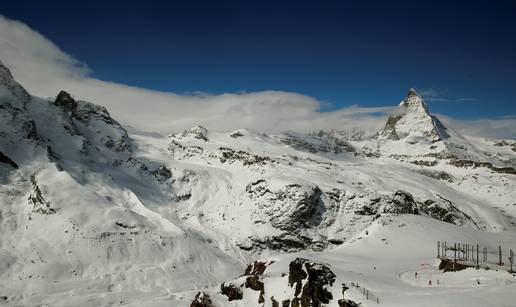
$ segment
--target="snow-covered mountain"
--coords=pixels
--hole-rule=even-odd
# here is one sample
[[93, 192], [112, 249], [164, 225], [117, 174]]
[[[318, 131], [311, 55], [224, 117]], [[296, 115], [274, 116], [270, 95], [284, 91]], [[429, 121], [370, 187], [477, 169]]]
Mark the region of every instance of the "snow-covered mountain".
[[[412, 88], [381, 131], [347, 131], [343, 127], [307, 134], [289, 132], [273, 135], [243, 129], [228, 133], [216, 133], [201, 126], [164, 136], [123, 128], [104, 107], [75, 99], [63, 90], [52, 100], [31, 96], [15, 81], [7, 68], [0, 63], [0, 305], [100, 306], [117, 305], [187, 306], [196, 298], [199, 304], [254, 306], [272, 306], [287, 299], [293, 305], [304, 279], [291, 280], [287, 275], [291, 264], [298, 268], [296, 275], [324, 274], [309, 288], [323, 296], [329, 306], [338, 306], [340, 284], [351, 277], [370, 286], [396, 304], [410, 306], [415, 298], [426, 295], [424, 291], [415, 291], [412, 297], [400, 299], [393, 295], [413, 286], [399, 280], [390, 288], [380, 283], [421, 261], [433, 258], [436, 240], [471, 240], [485, 244], [516, 246], [516, 169], [515, 140], [490, 140], [461, 136], [432, 115], [421, 97]], [[386, 266], [379, 276], [363, 275], [344, 269], [346, 262], [358, 270], [370, 265], [367, 259]], [[268, 269], [235, 281], [247, 264], [263, 257]], [[229, 303], [229, 296], [217, 292], [248, 292], [252, 293]], [[506, 277], [507, 289], [489, 288], [484, 291], [513, 291], [516, 280]], [[232, 280], [236, 287], [226, 291], [222, 282]], [[352, 289], [348, 292], [356, 302], [364, 299]], [[384, 258], [373, 257], [375, 250], [386, 254]], [[401, 263], [393, 264], [399, 259], [405, 259], [405, 269]]]

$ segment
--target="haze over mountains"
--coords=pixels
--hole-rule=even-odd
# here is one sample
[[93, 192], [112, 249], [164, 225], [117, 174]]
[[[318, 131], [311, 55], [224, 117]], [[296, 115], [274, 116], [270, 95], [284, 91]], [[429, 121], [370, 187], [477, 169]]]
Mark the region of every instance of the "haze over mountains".
[[[266, 306], [303, 296], [327, 302], [327, 306], [340, 306], [341, 283], [355, 281], [365, 285], [388, 304], [402, 306], [443, 304], [448, 300], [482, 307], [486, 301], [509, 307], [516, 285], [516, 277], [504, 272], [467, 271], [456, 275], [439, 275], [444, 285], [428, 290], [425, 282], [411, 279], [412, 270], [421, 270], [420, 263], [428, 264], [429, 279], [440, 273], [432, 268], [437, 240], [472, 241], [495, 249], [499, 244], [516, 249], [516, 141], [463, 136], [433, 116], [423, 100], [413, 88], [379, 130], [340, 127], [308, 133], [292, 131], [274, 134], [242, 129], [222, 134], [197, 126], [166, 136], [125, 128], [102, 106], [73, 98], [73, 94], [61, 90], [52, 100], [32, 96], [15, 80], [7, 67], [1, 64], [0, 73], [0, 304], [23, 306], [42, 304], [53, 306], [97, 306], [120, 305], [145, 306], [188, 306], [196, 295], [200, 305], [206, 296], [216, 306]], [[289, 263], [319, 277], [313, 286], [322, 296], [296, 289]], [[249, 280], [240, 278], [246, 265], [262, 258], [264, 265]], [[360, 291], [351, 289], [347, 293], [354, 302], [368, 303]], [[481, 287], [472, 287], [467, 281], [481, 277], [486, 283]], [[232, 286], [228, 288], [222, 282], [232, 280]], [[468, 294], [458, 296], [456, 289]], [[309, 283], [301, 278], [298, 285]], [[310, 259], [293, 261], [297, 257]]]

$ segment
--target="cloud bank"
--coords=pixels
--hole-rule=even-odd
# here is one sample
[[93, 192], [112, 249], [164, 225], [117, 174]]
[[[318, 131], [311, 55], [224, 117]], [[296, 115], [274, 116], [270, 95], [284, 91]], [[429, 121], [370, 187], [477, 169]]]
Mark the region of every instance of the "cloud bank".
[[[287, 130], [308, 131], [323, 129], [345, 129], [350, 128], [379, 129], [385, 122], [387, 114], [394, 107], [363, 108], [356, 105], [328, 112], [320, 112], [323, 103], [312, 97], [296, 93], [279, 91], [266, 91], [250, 93], [230, 93], [218, 95], [197, 94], [185, 95], [151, 90], [94, 79], [88, 66], [62, 51], [55, 44], [23, 23], [8, 19], [0, 15], [0, 60], [9, 67], [16, 80], [20, 83], [33, 95], [44, 97], [53, 97], [61, 90], [67, 90], [77, 99], [90, 101], [107, 107], [112, 116], [124, 124], [133, 126], [137, 129], [165, 133], [182, 130], [200, 124], [211, 130], [227, 132], [242, 128], [268, 132], [279, 132]], [[486, 129], [471, 130], [463, 129], [469, 132], [474, 131], [477, 135], [494, 136], [506, 136], [508, 132], [516, 134], [516, 118], [500, 120], [483, 120], [472, 124], [481, 125]], [[450, 119], [449, 122], [460, 127], [466, 126], [471, 123]]]

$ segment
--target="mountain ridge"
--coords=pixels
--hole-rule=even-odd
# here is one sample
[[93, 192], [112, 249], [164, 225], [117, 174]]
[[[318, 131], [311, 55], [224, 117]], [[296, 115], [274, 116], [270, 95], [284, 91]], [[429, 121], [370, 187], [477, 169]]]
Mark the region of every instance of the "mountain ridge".
[[[119, 304], [126, 299], [137, 306], [142, 296], [152, 300], [167, 292], [165, 299], [183, 305], [195, 296], [190, 291], [217, 286], [223, 280], [233, 280], [251, 260], [267, 256], [282, 258], [284, 253], [331, 252], [345, 246], [356, 246], [377, 229], [428, 225], [470, 233], [482, 238], [516, 231], [515, 176], [484, 163], [498, 159], [510, 162], [514, 156], [497, 142], [483, 141], [483, 151], [470, 144], [461, 149], [459, 156], [449, 150], [450, 144], [462, 145], [455, 136], [433, 142], [419, 131], [416, 140], [409, 135], [397, 140], [354, 132], [324, 131], [307, 134], [292, 132], [273, 135], [242, 129], [228, 133], [217, 133], [200, 126], [164, 137], [156, 134], [129, 132], [101, 106], [75, 99], [63, 90], [52, 100], [31, 96], [15, 81], [7, 68], [0, 65], [0, 222], [0, 289], [10, 303], [18, 305], [46, 304], [60, 306], [70, 305], [69, 293], [74, 293], [72, 302], [82, 305], [98, 305], [100, 298], [90, 301], [92, 291], [102, 293], [102, 304]], [[462, 162], [469, 154], [483, 162]]]

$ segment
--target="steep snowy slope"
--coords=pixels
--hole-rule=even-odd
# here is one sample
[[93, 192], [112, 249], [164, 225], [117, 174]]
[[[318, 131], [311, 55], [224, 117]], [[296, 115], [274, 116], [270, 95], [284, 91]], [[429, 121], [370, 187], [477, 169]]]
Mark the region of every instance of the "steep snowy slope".
[[0, 294], [8, 304], [33, 306], [42, 302], [52, 306], [89, 305], [111, 305], [127, 299], [166, 293], [171, 290], [187, 289], [218, 280], [238, 271], [245, 262], [245, 257], [223, 237], [182, 226], [173, 214], [166, 216], [156, 213], [151, 207], [167, 204], [172, 194], [169, 170], [161, 165], [132, 158], [132, 148], [126, 132], [103, 108], [87, 102], [73, 100], [68, 94], [61, 92], [53, 102], [25, 95], [25, 91], [13, 80], [8, 70], [2, 66], [0, 108], [1, 116], [0, 151], [4, 157], [0, 164]]
[[[249, 287], [258, 288], [263, 281], [265, 307], [272, 304], [271, 295], [279, 302], [294, 298], [294, 290], [285, 279], [291, 262], [297, 257], [303, 258], [301, 267], [333, 272], [336, 280], [323, 286], [333, 293], [330, 306], [338, 304], [341, 282], [353, 280], [372, 288], [392, 305], [414, 306], [414, 301], [435, 293], [442, 295], [438, 302], [458, 296], [452, 291], [430, 292], [403, 274], [423, 263], [432, 264], [436, 240], [464, 240], [495, 246], [502, 243], [514, 247], [516, 230], [516, 188], [514, 140], [489, 140], [466, 138], [446, 127], [430, 113], [421, 98], [412, 90], [382, 131], [378, 133], [340, 130], [303, 134], [294, 132], [272, 135], [243, 129], [229, 133], [216, 133], [199, 126], [164, 137], [158, 134], [127, 130], [111, 117], [106, 109], [89, 102], [75, 100], [70, 94], [61, 91], [52, 101], [30, 96], [12, 77], [8, 69], [0, 64], [0, 305], [15, 306], [104, 306], [121, 305], [144, 306], [187, 306], [203, 288], [217, 306], [263, 306], [258, 301], [260, 292], [245, 287], [243, 300], [230, 301], [218, 292], [223, 281], [246, 282], [247, 278], [239, 278], [247, 264], [265, 256], [270, 264], [262, 277], [252, 277]], [[504, 295], [515, 289], [512, 277], [485, 274], [493, 284], [462, 302], [469, 303], [489, 291], [501, 293], [500, 302], [505, 303]], [[457, 276], [460, 291], [469, 291], [463, 277]], [[351, 298], [363, 302], [359, 292], [350, 289]], [[376, 263], [382, 274], [367, 273]], [[385, 258], [373, 256], [378, 251], [387, 254]], [[408, 291], [414, 295], [399, 296]]]

